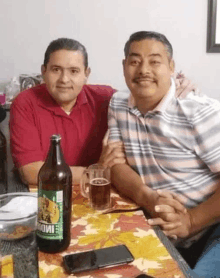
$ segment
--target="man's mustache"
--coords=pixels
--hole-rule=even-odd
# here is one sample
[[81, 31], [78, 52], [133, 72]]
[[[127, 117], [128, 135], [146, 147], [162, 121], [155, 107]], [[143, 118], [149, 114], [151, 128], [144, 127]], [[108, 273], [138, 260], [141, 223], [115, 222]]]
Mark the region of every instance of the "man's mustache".
[[143, 81], [147, 81], [147, 80], [155, 82], [156, 80], [153, 78], [149, 76], [139, 76], [137, 77], [136, 77], [132, 80], [135, 82]]

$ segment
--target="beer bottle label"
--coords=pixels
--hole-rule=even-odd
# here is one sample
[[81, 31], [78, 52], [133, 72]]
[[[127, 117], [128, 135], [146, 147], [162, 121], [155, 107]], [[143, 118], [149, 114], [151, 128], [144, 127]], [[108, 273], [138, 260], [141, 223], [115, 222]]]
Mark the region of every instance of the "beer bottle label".
[[38, 216], [37, 235], [42, 238], [50, 240], [62, 240], [63, 238], [63, 191], [50, 191], [39, 189], [38, 206]]

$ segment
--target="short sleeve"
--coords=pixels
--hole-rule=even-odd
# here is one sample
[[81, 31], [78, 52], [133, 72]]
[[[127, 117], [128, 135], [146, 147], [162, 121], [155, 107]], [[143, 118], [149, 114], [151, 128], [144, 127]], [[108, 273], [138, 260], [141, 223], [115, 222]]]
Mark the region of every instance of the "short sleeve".
[[209, 168], [213, 172], [220, 172], [220, 104], [217, 101], [204, 105], [198, 109], [194, 115], [192, 123], [194, 131], [196, 144], [194, 149], [196, 153], [201, 159]]
[[11, 106], [10, 113], [10, 138], [11, 152], [14, 163], [17, 168], [30, 163], [38, 161], [43, 161], [43, 154], [40, 142], [41, 142], [39, 133], [36, 125], [36, 121], [34, 115], [32, 107], [30, 102], [23, 97], [23, 95], [18, 95]]
[[121, 131], [120, 131], [118, 123], [117, 115], [116, 110], [114, 106], [113, 98], [112, 98], [109, 105], [108, 114], [108, 123], [109, 135], [108, 142], [111, 142], [122, 141]]

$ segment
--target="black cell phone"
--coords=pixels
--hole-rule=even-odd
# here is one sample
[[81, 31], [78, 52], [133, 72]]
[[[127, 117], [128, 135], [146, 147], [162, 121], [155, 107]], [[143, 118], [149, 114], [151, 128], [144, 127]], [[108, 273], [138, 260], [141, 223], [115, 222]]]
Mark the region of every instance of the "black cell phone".
[[67, 272], [70, 273], [76, 273], [84, 271], [93, 270], [110, 266], [129, 263], [133, 261], [134, 259], [133, 255], [131, 253], [128, 248], [124, 245], [119, 245], [117, 246], [111, 247], [94, 250], [73, 254], [67, 255], [63, 257], [64, 262], [64, 266]]

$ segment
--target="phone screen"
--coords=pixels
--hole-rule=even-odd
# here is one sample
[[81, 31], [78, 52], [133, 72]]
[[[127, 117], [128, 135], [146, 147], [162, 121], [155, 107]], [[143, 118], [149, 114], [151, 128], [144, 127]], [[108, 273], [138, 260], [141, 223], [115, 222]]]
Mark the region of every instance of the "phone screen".
[[110, 247], [79, 253], [64, 256], [64, 264], [67, 271], [71, 273], [75, 273], [88, 270], [92, 270], [105, 267], [110, 266], [132, 262], [134, 258], [131, 253], [125, 245], [120, 245], [118, 246]]

